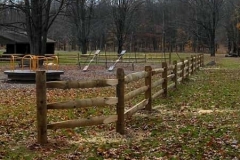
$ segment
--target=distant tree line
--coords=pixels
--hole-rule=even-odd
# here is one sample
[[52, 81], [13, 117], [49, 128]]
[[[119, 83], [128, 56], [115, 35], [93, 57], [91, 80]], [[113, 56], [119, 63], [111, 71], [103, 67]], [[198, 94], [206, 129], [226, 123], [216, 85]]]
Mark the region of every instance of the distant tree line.
[[240, 46], [239, 48], [240, 38], [239, 32], [240, 26], [239, 18], [240, 12], [240, 0], [234, 0], [229, 1], [223, 0], [127, 0], [16, 0], [0, 0], [0, 17], [1, 31], [4, 32], [8, 30], [27, 33], [31, 48], [31, 53], [39, 55], [44, 54], [46, 50], [46, 41], [48, 37], [56, 41], [56, 46], [66, 50], [66, 46], [72, 50], [80, 49], [82, 54], [86, 54], [88, 50], [105, 49], [119, 53], [124, 49], [131, 51], [177, 51], [182, 52], [187, 50], [195, 52], [208, 52], [214, 57], [219, 44], [225, 45], [229, 52], [240, 54]]

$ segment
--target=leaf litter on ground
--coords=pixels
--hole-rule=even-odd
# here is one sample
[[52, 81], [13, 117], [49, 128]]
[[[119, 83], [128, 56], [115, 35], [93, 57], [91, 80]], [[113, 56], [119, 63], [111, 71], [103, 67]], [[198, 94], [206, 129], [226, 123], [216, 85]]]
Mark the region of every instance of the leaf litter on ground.
[[[2, 98], [0, 102], [0, 159], [141, 159], [145, 160], [150, 159], [239, 159], [240, 151], [240, 111], [239, 113], [240, 99], [239, 95], [240, 75], [238, 69], [228, 69], [226, 64], [221, 64], [221, 59], [217, 61], [218, 69], [210, 68], [199, 71], [196, 75], [192, 75], [190, 79], [187, 83], [180, 85], [178, 89], [170, 92], [168, 98], [160, 98], [155, 101], [156, 106], [152, 112], [140, 111], [132, 117], [126, 120], [126, 135], [121, 135], [115, 132], [115, 124], [85, 127], [79, 127], [72, 129], [65, 129], [48, 131], [48, 145], [42, 146], [36, 143], [36, 119], [35, 88], [29, 87], [12, 88], [1, 90], [0, 95]], [[110, 96], [115, 94], [113, 90], [105, 89], [96, 89], [48, 90], [48, 102], [63, 101], [78, 98], [86, 98], [100, 96]], [[115, 106], [111, 106], [105, 109], [95, 107], [84, 109], [78, 109], [70, 111], [49, 111], [48, 121], [51, 122], [99, 115], [107, 113], [108, 114], [115, 112]], [[79, 75], [73, 71], [75, 67], [69, 66], [65, 66], [64, 70], [69, 70], [72, 75]], [[138, 82], [132, 86], [128, 85], [126, 90], [141, 86], [142, 82]], [[89, 72], [88, 78], [97, 77], [97, 72], [94, 72], [92, 76]], [[128, 102], [126, 106], [130, 107], [133, 102]], [[115, 77], [108, 73], [107, 77]], [[231, 58], [228, 63], [233, 63]]]

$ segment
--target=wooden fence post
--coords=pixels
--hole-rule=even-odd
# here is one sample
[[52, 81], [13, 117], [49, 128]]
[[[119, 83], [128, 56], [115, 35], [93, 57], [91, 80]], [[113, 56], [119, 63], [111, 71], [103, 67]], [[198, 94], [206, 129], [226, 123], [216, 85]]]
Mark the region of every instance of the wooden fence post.
[[116, 95], [118, 99], [117, 108], [117, 112], [118, 118], [116, 124], [116, 132], [121, 133], [119, 134], [124, 134], [124, 126], [125, 128], [124, 119], [124, 111], [125, 105], [124, 98], [125, 82], [125, 78], [124, 80], [125, 75], [124, 70], [122, 68], [118, 68], [117, 71], [117, 75], [118, 83], [116, 87], [116, 94], [118, 95]]
[[145, 71], [148, 72], [148, 75], [145, 79], [145, 85], [149, 87], [145, 93], [145, 99], [148, 99], [148, 104], [146, 105], [146, 109], [149, 111], [153, 110], [152, 109], [152, 93], [151, 89], [152, 83], [152, 70], [151, 66], [145, 66]]
[[191, 65], [192, 63], [191, 70], [191, 75], [193, 75], [194, 71], [194, 56], [191, 56]]
[[173, 71], [175, 76], [174, 77], [175, 88], [177, 88], [178, 83], [177, 79], [178, 79], [177, 71], [178, 73], [177, 61], [175, 61], [177, 60], [173, 61], [174, 68]]
[[198, 56], [199, 60], [199, 66], [198, 64], [199, 71], [202, 66], [202, 54], [201, 54]]
[[202, 67], [202, 55], [201, 53], [199, 57], [200, 59], [200, 67]]
[[197, 63], [196, 59], [197, 60], [196, 56], [192, 57], [194, 58], [194, 74], [196, 70], [196, 61]]
[[202, 63], [201, 60], [201, 55], [199, 55], [199, 63], [198, 68], [200, 71], [201, 63]]
[[201, 67], [204, 67], [204, 54], [202, 54], [202, 62]]
[[185, 69], [184, 59], [181, 60], [182, 64], [181, 68], [182, 72], [181, 76], [182, 78], [182, 84], [184, 82], [185, 78], [184, 74], [185, 76], [185, 71], [184, 67]]
[[37, 139], [38, 143], [42, 145], [47, 143], [47, 113], [46, 96], [46, 72], [44, 71], [37, 71], [36, 74], [36, 94], [37, 112]]
[[196, 70], [199, 70], [199, 63], [200, 65], [199, 61], [200, 59], [198, 54], [196, 57]]
[[168, 69], [168, 67], [166, 62], [162, 62], [162, 67], [164, 70], [162, 74], [162, 77], [164, 80], [162, 84], [162, 89], [164, 90], [163, 95], [165, 97], [167, 97], [168, 91], [168, 87], [167, 89], [168, 83], [167, 75], [168, 71], [167, 73]]
[[187, 63], [187, 68], [188, 66], [187, 73], [187, 78], [189, 81], [190, 75], [190, 59], [191, 58], [187, 57], [188, 62]]

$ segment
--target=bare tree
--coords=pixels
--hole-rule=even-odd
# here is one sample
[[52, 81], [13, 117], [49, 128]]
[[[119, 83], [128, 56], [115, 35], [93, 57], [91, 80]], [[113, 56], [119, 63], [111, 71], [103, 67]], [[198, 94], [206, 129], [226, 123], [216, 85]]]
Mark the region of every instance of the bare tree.
[[132, 28], [133, 19], [137, 10], [138, 10], [143, 3], [143, 1], [141, 0], [114, 0], [111, 2], [112, 8], [112, 15], [114, 27], [114, 31], [113, 31], [117, 39], [118, 45], [118, 54], [120, 54], [126, 38], [126, 35], [129, 34], [130, 30], [131, 26]]
[[239, 45], [240, 41], [240, 34], [239, 30], [240, 22], [240, 2], [237, 0], [233, 0], [231, 1], [227, 1], [226, 5], [225, 10], [226, 15], [224, 19], [223, 25], [227, 34], [227, 41], [228, 53], [231, 54], [236, 54], [236, 52], [239, 57], [240, 55], [240, 49]]
[[95, 48], [98, 48], [103, 50], [105, 48], [105, 44], [108, 43], [109, 43], [109, 39], [112, 39], [112, 37], [109, 33], [111, 21], [112, 19], [110, 15], [111, 15], [111, 7], [109, 1], [103, 0], [101, 0], [96, 3], [94, 18], [92, 22], [92, 32], [90, 33], [91, 39], [92, 44], [95, 44]]
[[193, 16], [191, 20], [192, 21], [198, 25], [206, 34], [208, 42], [208, 45], [211, 56], [215, 56], [216, 46], [216, 30], [220, 21], [221, 17], [222, 18], [221, 14], [223, 10], [224, 5], [226, 1], [224, 0], [199, 0], [197, 1], [187, 0], [189, 5], [191, 6], [191, 9], [193, 9]]
[[[222, 13], [227, 13], [229, 18], [224, 21], [226, 30], [228, 34], [229, 43], [235, 51], [240, 38], [236, 26], [238, 22], [238, 18], [237, 10], [233, 7], [223, 11], [227, 3], [233, 3], [236, 9], [236, 5], [239, 0], [233, 0], [229, 1], [223, 0], [70, 0], [21, 0], [17, 2], [16, 0], [2, 0], [0, 4], [0, 11], [1, 21], [5, 26], [12, 29], [26, 31], [28, 34], [31, 46], [31, 52], [35, 54], [41, 54], [45, 52], [44, 48], [46, 37], [50, 27], [55, 20], [57, 15], [62, 11], [66, 12], [58, 20], [51, 29], [51, 36], [56, 37], [63, 42], [71, 42], [76, 41], [81, 50], [84, 55], [87, 51], [88, 47], [97, 48], [103, 48], [105, 44], [111, 44], [111, 49], [117, 44], [117, 52], [121, 53], [123, 47], [127, 47], [132, 48], [132, 44], [140, 48], [163, 49], [171, 51], [175, 48], [184, 51], [184, 47], [191, 46], [193, 50], [198, 52], [199, 46], [204, 46], [200, 48], [209, 48], [212, 57], [215, 55], [216, 48], [215, 44], [217, 43], [219, 34], [223, 37], [224, 32], [218, 32], [221, 24]], [[13, 16], [17, 14], [22, 16]], [[66, 5], [66, 10], [63, 9]]]
[[60, 14], [56, 19], [53, 24], [50, 28], [48, 35], [48, 37], [55, 40], [56, 42], [55, 47], [56, 49], [60, 49], [67, 50], [67, 44], [72, 44], [72, 48], [69, 48], [69, 50], [73, 49], [77, 50], [73, 47], [75, 47], [74, 42], [76, 45], [76, 34], [71, 26], [72, 25], [70, 22], [69, 17], [64, 14]]
[[91, 22], [93, 15], [94, 11], [93, 13], [95, 2], [95, 0], [73, 0], [71, 4], [68, 9], [69, 9], [68, 11], [72, 20], [71, 22], [72, 22], [76, 31], [77, 36], [78, 44], [81, 49], [82, 54], [86, 54], [87, 52], [88, 44], [89, 40], [89, 36], [91, 29]]
[[[13, 24], [8, 23], [13, 27], [18, 28], [18, 30], [21, 30], [27, 32], [28, 37], [30, 45], [30, 49], [31, 53], [37, 55], [41, 55], [46, 53], [46, 47], [47, 35], [50, 27], [53, 23], [59, 13], [64, 9], [66, 2], [66, 0], [28, 0], [18, 1], [10, 0], [6, 2], [8, 3], [1, 3], [1, 7], [5, 9], [9, 9], [10, 8], [14, 10], [21, 11], [21, 13], [23, 13], [24, 18], [19, 21], [13, 22], [11, 23]], [[53, 4], [54, 2], [55, 4], [54, 6]], [[55, 6], [55, 8], [51, 7]]]
[[[30, 49], [33, 54], [41, 55], [46, 53], [46, 44], [48, 31], [53, 22], [56, 18], [59, 13], [63, 10], [65, 2], [64, 0], [55, 1], [53, 0], [41, 0], [43, 1], [35, 0], [24, 0], [25, 4], [22, 8], [22, 10], [25, 14], [26, 18], [26, 29], [30, 42]], [[56, 7], [55, 9], [51, 11], [52, 2], [57, 3]]]

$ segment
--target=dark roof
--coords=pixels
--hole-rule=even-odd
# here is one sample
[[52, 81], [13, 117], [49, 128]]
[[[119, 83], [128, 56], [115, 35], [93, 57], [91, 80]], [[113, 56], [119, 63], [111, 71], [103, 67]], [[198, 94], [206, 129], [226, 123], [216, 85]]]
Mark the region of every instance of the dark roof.
[[[0, 44], [8, 44], [23, 43], [29, 43], [28, 38], [26, 33], [9, 32], [7, 31], [1, 31], [0, 34]], [[47, 42], [49, 43], [53, 43], [56, 41], [49, 39], [47, 39]]]

